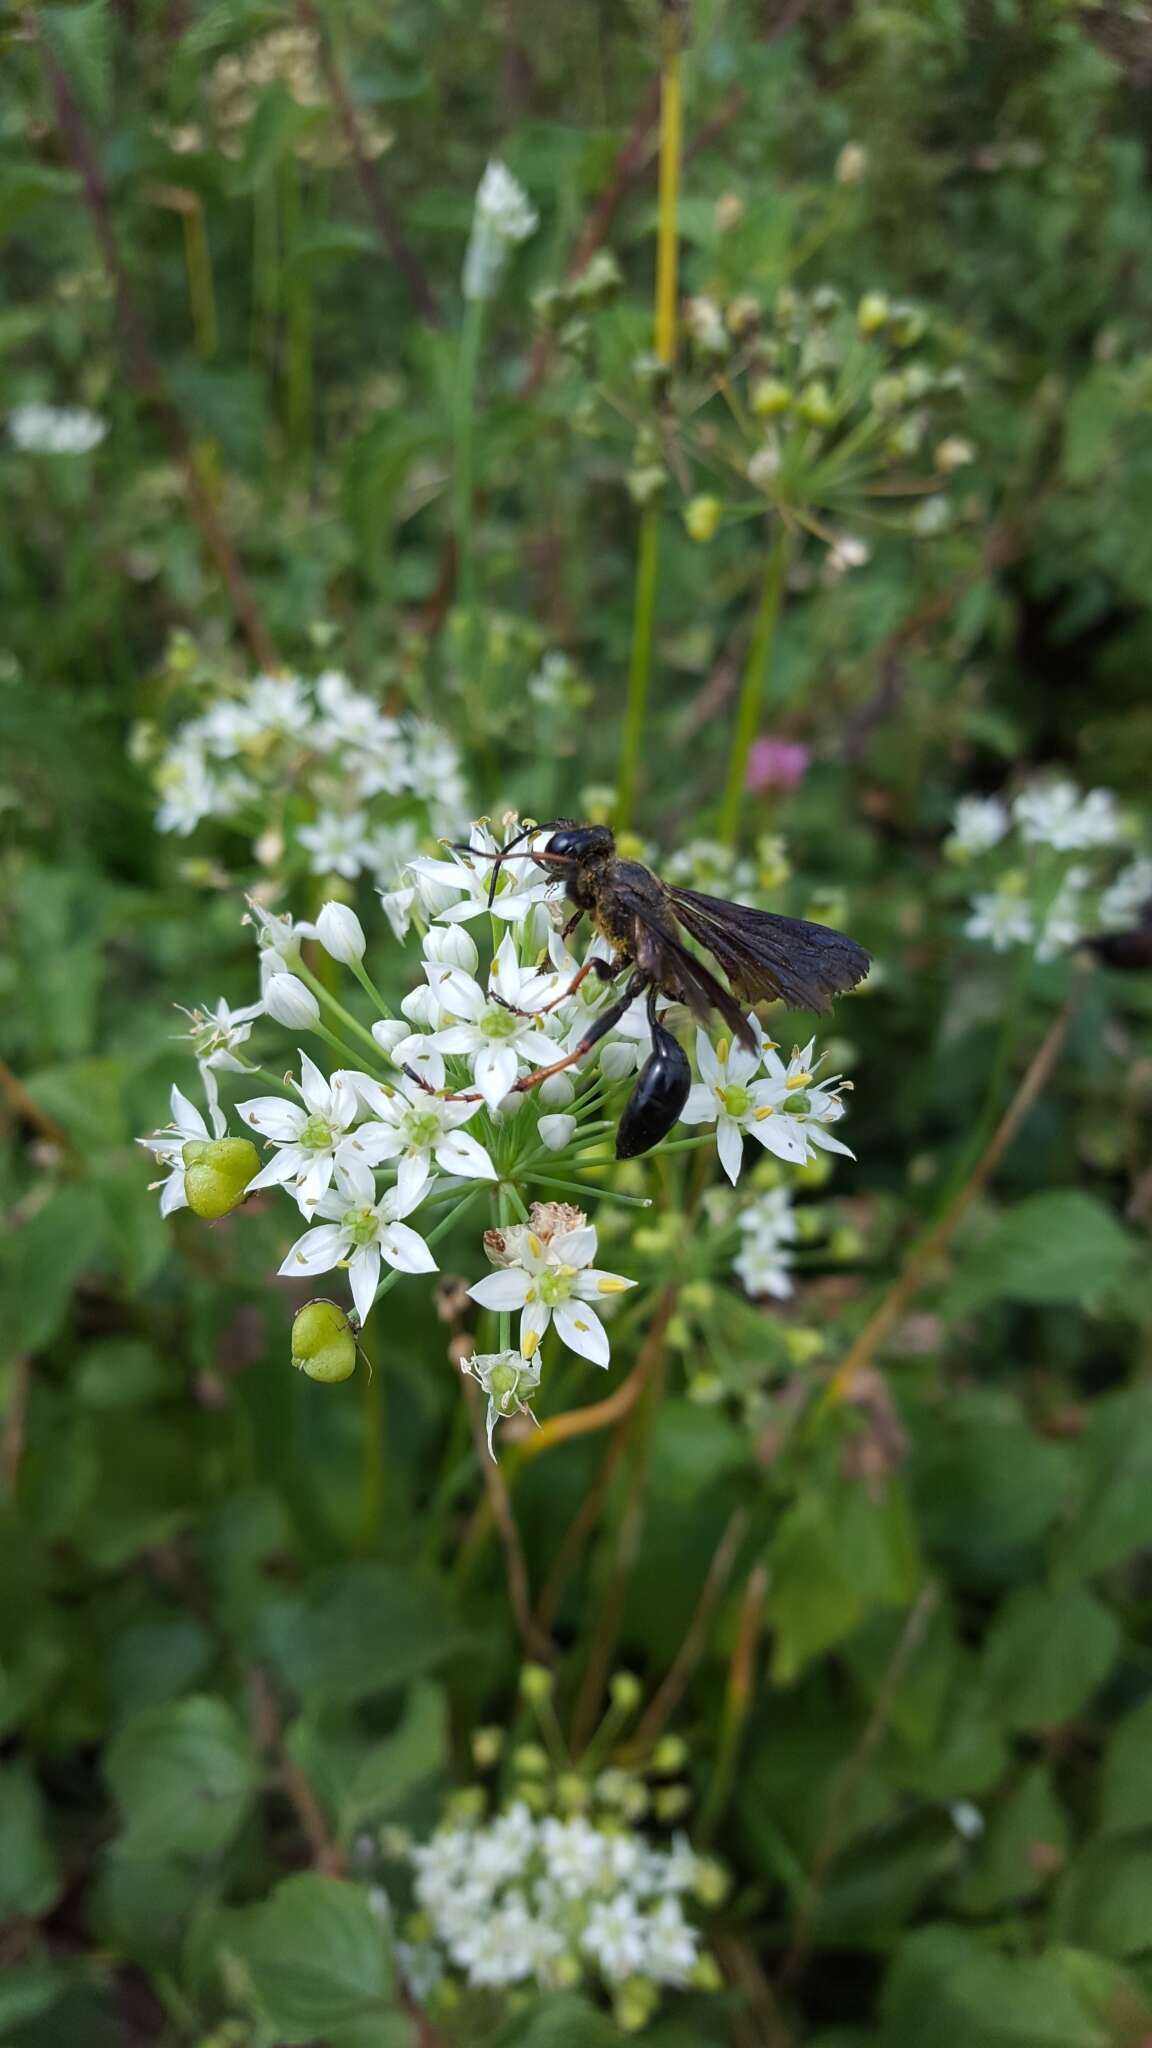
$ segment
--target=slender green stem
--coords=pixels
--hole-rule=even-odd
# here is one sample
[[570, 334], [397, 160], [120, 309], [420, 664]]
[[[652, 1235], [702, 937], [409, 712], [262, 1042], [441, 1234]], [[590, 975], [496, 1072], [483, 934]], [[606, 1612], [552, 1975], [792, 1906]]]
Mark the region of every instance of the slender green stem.
[[453, 506], [455, 536], [458, 560], [457, 586], [460, 604], [467, 616], [467, 638], [470, 653], [474, 652], [476, 589], [476, 572], [474, 536], [476, 382], [483, 335], [485, 302], [477, 298], [466, 303], [457, 361], [453, 408], [454, 472]]
[[653, 1206], [651, 1199], [629, 1196], [613, 1189], [603, 1188], [595, 1184], [583, 1183], [532, 1172], [526, 1177], [535, 1183], [587, 1199], [590, 1195], [602, 1201], [613, 1201], [623, 1205], [646, 1209]]
[[617, 791], [616, 824], [621, 831], [630, 825], [633, 813], [651, 681], [660, 549], [660, 514], [653, 506], [644, 511], [640, 527], [625, 722]]
[[725, 790], [720, 810], [719, 835], [725, 845], [734, 845], [738, 836], [750, 751], [759, 723], [766, 680], [769, 671], [781, 606], [791, 546], [791, 535], [787, 526], [780, 520], [768, 557], [765, 576], [742, 683]]
[[377, 1007], [383, 1019], [391, 1019], [392, 1013], [361, 961], [352, 960], [349, 964], [354, 975], [366, 993]]
[[[364, 1041], [370, 1050], [376, 1065], [383, 1065], [383, 1054], [368, 1029], [346, 1009], [301, 960], [294, 970], [311, 990], [323, 1007], [327, 1008], [340, 1018], [345, 1027]], [[347, 1048], [340, 1048], [344, 1055], [355, 1059], [356, 1055], [348, 1053]]]

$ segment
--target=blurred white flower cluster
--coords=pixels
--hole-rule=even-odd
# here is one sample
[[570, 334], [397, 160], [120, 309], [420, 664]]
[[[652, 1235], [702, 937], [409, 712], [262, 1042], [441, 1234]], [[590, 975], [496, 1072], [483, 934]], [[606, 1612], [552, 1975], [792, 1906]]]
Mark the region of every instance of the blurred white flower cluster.
[[476, 192], [472, 226], [464, 264], [462, 286], [465, 299], [478, 302], [494, 296], [513, 248], [533, 234], [538, 224], [538, 216], [525, 190], [503, 162], [496, 159], [489, 161]]
[[107, 425], [99, 415], [84, 407], [58, 407], [42, 401], [30, 401], [14, 408], [8, 415], [7, 431], [14, 445], [22, 452], [55, 456], [80, 456], [90, 453], [102, 443], [107, 433]]
[[743, 1242], [733, 1262], [733, 1269], [750, 1296], [787, 1300], [794, 1292], [792, 1247], [799, 1237], [799, 1226], [789, 1189], [783, 1185], [768, 1190], [740, 1212], [738, 1222]]
[[[616, 989], [581, 970], [557, 923], [564, 915], [555, 882], [527, 850], [493, 861], [505, 844], [479, 823], [466, 846], [410, 860], [400, 889], [383, 893], [393, 930], [419, 932], [418, 978], [393, 1013], [367, 969], [367, 934], [350, 906], [330, 901], [307, 923], [251, 905], [260, 969], [260, 1000], [234, 1009], [224, 1002], [185, 1012], [209, 1116], [174, 1089], [171, 1125], [142, 1142], [167, 1171], [160, 1204], [219, 1217], [254, 1192], [283, 1189], [306, 1226], [285, 1243], [279, 1274], [304, 1281], [336, 1269], [346, 1272], [359, 1323], [399, 1275], [436, 1272], [433, 1245], [487, 1191], [491, 1223], [482, 1242], [492, 1271], [467, 1288], [467, 1298], [489, 1314], [498, 1331], [496, 1348], [467, 1355], [468, 1332], [454, 1340], [456, 1363], [487, 1394], [489, 1446], [498, 1420], [529, 1414], [541, 1380], [541, 1346], [551, 1330], [566, 1349], [599, 1366], [609, 1365], [611, 1316], [635, 1282], [597, 1264], [597, 1229], [570, 1196], [648, 1206], [646, 1197], [609, 1188], [583, 1173], [608, 1165], [623, 1104], [652, 1048], [647, 1002], [640, 997], [590, 1049], [584, 1041]], [[812, 1042], [784, 1062], [753, 1017], [756, 1051], [696, 1031], [698, 1080], [684, 1107], [685, 1124], [715, 1124], [720, 1160], [733, 1184], [741, 1173], [747, 1137], [791, 1166], [847, 1149], [829, 1129], [844, 1113], [837, 1078], [822, 1079]], [[782, 1192], [752, 1206], [744, 1278], [750, 1292], [783, 1293], [788, 1206]], [[313, 1043], [288, 1074], [275, 1046], [263, 1067], [252, 1054], [253, 1033], [275, 1025]], [[265, 1086], [233, 1105], [249, 1137], [229, 1136], [220, 1077], [257, 1077]], [[354, 977], [359, 1016], [308, 963], [314, 946]], [[495, 935], [484, 965], [474, 929]], [[324, 710], [348, 702], [328, 688]], [[603, 958], [605, 942], [595, 937], [588, 952]]]
[[1063, 778], [1026, 785], [1009, 802], [997, 797], [966, 796], [957, 804], [944, 853], [953, 864], [989, 866], [993, 853], [1002, 864], [990, 878], [991, 885], [972, 896], [965, 934], [1001, 952], [1027, 947], [1040, 962], [1052, 961], [1090, 934], [1131, 926], [1152, 894], [1152, 859], [1134, 849], [1132, 828], [1112, 792], [1099, 787], [1085, 792]]
[[393, 886], [406, 862], [428, 836], [459, 829], [468, 808], [459, 750], [447, 733], [427, 720], [385, 712], [378, 701], [332, 668], [311, 679], [288, 673], [261, 674], [231, 689], [218, 684], [206, 707], [162, 739], [153, 726], [138, 726], [132, 751], [151, 771], [160, 800], [155, 823], [164, 832], [187, 836], [206, 820], [222, 821], [250, 831], [257, 860], [275, 871], [302, 867], [313, 874], [354, 879], [364, 872], [382, 886]]
[[662, 1988], [716, 1987], [715, 1969], [689, 1913], [693, 1902], [716, 1899], [717, 1867], [696, 1854], [683, 1834], [661, 1849], [615, 1814], [536, 1815], [518, 1799], [492, 1819], [449, 1823], [408, 1853], [416, 1872], [415, 1893], [429, 1930], [426, 1941], [401, 1947], [402, 1965], [424, 1997], [449, 1966], [471, 1986], [499, 1989], [527, 1983], [554, 1990], [589, 1985], [606, 1990], [628, 2030], [652, 2017]]

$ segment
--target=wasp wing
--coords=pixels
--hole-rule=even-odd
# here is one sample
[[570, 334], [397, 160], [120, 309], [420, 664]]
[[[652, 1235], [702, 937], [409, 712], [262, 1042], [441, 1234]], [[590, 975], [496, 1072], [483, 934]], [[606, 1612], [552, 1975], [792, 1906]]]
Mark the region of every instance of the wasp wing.
[[620, 862], [617, 868], [615, 909], [630, 924], [629, 949], [637, 967], [666, 995], [685, 1004], [702, 1023], [707, 1024], [712, 1009], [718, 1011], [728, 1026], [751, 1049], [755, 1049], [755, 1036], [741, 1006], [704, 963], [695, 956], [681, 940], [669, 902], [670, 891], [638, 863]]
[[872, 959], [866, 950], [846, 935], [819, 924], [765, 912], [689, 890], [669, 886], [667, 892], [679, 920], [692, 937], [720, 962], [736, 995], [748, 1003], [779, 998], [788, 1006], [821, 1012], [830, 1008], [832, 996], [852, 990], [867, 974]]

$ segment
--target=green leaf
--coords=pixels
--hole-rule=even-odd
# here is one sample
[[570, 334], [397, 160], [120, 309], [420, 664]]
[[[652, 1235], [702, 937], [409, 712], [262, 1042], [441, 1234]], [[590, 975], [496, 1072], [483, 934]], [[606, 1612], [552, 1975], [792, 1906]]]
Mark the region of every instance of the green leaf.
[[347, 1839], [363, 1826], [378, 1821], [402, 1804], [414, 1788], [445, 1769], [448, 1759], [448, 1706], [442, 1687], [426, 1682], [414, 1686], [406, 1703], [404, 1717], [394, 1734], [373, 1746], [357, 1770], [341, 1807], [340, 1823], [342, 1838]]
[[882, 1500], [873, 1501], [863, 1486], [845, 1482], [830, 1490], [805, 1492], [785, 1513], [769, 1551], [770, 1582], [769, 1614], [775, 1637], [771, 1673], [778, 1684], [789, 1684], [813, 1658], [851, 1633], [873, 1606], [904, 1605], [915, 1595], [919, 1573], [918, 1548], [905, 1494], [898, 1482], [888, 1482]]
[[1133, 1835], [1096, 1837], [1080, 1848], [1059, 1891], [1054, 1926], [1058, 1935], [1112, 1957], [1136, 1956], [1152, 1951], [1152, 1831], [1143, 1830]]
[[50, 1910], [62, 1891], [62, 1877], [48, 1831], [45, 1803], [34, 1775], [25, 1763], [18, 1761], [0, 1767], [0, 1925], [18, 1917], [36, 1917]]
[[1018, 1579], [1028, 1557], [1057, 1516], [1070, 1490], [1073, 1467], [1070, 1449], [1038, 1438], [1026, 1423], [1015, 1400], [1000, 1396], [964, 1396], [917, 1423], [918, 1440], [912, 1475], [922, 1536], [961, 1582], [1006, 1584]]
[[86, 0], [86, 4], [77, 6], [52, 6], [37, 17], [37, 29], [70, 82], [101, 120], [106, 120], [111, 112], [112, 96], [112, 32], [107, 0]]
[[105, 1855], [90, 1901], [91, 1922], [100, 1941], [150, 1970], [179, 1971], [185, 1938], [198, 1910], [212, 1899], [212, 1866], [172, 1857], [142, 1857], [124, 1853], [116, 1843]]
[[1103, 1398], [1093, 1409], [1087, 1429], [1078, 1447], [1078, 1464], [1084, 1486], [1072, 1523], [1060, 1532], [1053, 1551], [1053, 1573], [1059, 1583], [1096, 1573], [1127, 1559], [1133, 1552], [1152, 1545], [1152, 1389], [1144, 1386]]
[[259, 1784], [258, 1764], [248, 1737], [232, 1709], [221, 1699], [202, 1694], [143, 1712], [125, 1723], [109, 1745], [105, 1766], [109, 1786], [122, 1812], [125, 1830], [118, 1844], [121, 1854], [147, 1858], [167, 1855], [212, 1856], [225, 1848], [245, 1819]]
[[1139, 1267], [1139, 1243], [1102, 1202], [1076, 1190], [1062, 1190], [1032, 1196], [1003, 1211], [977, 1243], [967, 1248], [943, 1306], [946, 1317], [965, 1315], [986, 1302], [1002, 1299], [1042, 1305], [1076, 1305], [1092, 1311], [1110, 1304]]
[[74, 1284], [98, 1255], [104, 1238], [104, 1216], [99, 1197], [89, 1188], [74, 1186], [59, 1190], [25, 1223], [0, 1239], [0, 1281], [7, 1308], [0, 1342], [11, 1352], [39, 1350], [54, 1337], [68, 1315]]
[[0, 1981], [0, 2038], [7, 2040], [11, 2029], [50, 2010], [59, 2000], [68, 1987], [68, 1974], [56, 1964], [45, 1959], [19, 1965], [8, 1961]]
[[1088, 1592], [1078, 1589], [1052, 1593], [1036, 1587], [1023, 1587], [1009, 1597], [996, 1616], [985, 1645], [984, 1674], [991, 1703], [1007, 1727], [1019, 1730], [1043, 1730], [1067, 1722], [1084, 1706], [1110, 1669], [1120, 1648], [1120, 1628], [1111, 1614]]
[[[1140, 2006], [1131, 1980], [1073, 1949], [1055, 1948], [1036, 1958], [1009, 1958], [983, 1947], [975, 1936], [944, 1926], [913, 1931], [901, 1946], [883, 1994], [881, 2048], [994, 2048], [1119, 2048], [1108, 2010], [1119, 2017], [1124, 1999], [1137, 2012]], [[1107, 1992], [1101, 1971], [1109, 1973]]]
[[1100, 1823], [1102, 1830], [1122, 1832], [1145, 1827], [1152, 1829], [1152, 1699], [1151, 1695], [1115, 1727], [1105, 1753], [1100, 1774]]
[[575, 1995], [563, 1994], [535, 2001], [530, 2011], [511, 2020], [491, 2038], [487, 2048], [612, 2048], [622, 2039], [615, 2026], [585, 2000]]
[[258, 1620], [265, 1648], [295, 1692], [306, 1701], [354, 1702], [401, 1685], [459, 1653], [465, 1640], [453, 1619], [440, 1581], [386, 1565], [346, 1566], [320, 1577], [305, 1598], [275, 1600], [266, 1605]]
[[334, 2039], [337, 2031], [371, 2019], [382, 2048], [389, 2048], [388, 2018], [396, 2015], [394, 1974], [384, 1932], [362, 1889], [338, 1879], [303, 1873], [280, 1882], [267, 1901], [229, 1919], [225, 1940], [226, 1958], [257, 2010], [274, 2030], [279, 2043], [297, 2044]]
[[994, 1811], [986, 1834], [979, 1844], [971, 1869], [957, 1885], [954, 1896], [963, 1913], [995, 1913], [1037, 1892], [1052, 1879], [1062, 1865], [1068, 1841], [1067, 1821], [1053, 1789], [1048, 1768], [1039, 1764], [1025, 1774], [1005, 1802]]
[[663, 1403], [654, 1428], [651, 1457], [652, 1475], [662, 1494], [675, 1500], [693, 1500], [710, 1484], [744, 1464], [745, 1450], [741, 1435], [730, 1420], [717, 1409], [709, 1409], [682, 1397]]

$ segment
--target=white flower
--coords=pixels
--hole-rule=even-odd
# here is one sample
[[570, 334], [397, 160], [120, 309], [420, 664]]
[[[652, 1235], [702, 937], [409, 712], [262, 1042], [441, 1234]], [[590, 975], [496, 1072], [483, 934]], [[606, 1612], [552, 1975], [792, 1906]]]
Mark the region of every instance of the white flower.
[[462, 290], [466, 300], [484, 300], [493, 296], [512, 248], [535, 232], [539, 218], [523, 187], [500, 160], [489, 161], [477, 190], [471, 232], [464, 263]]
[[1114, 797], [1111, 792], [1097, 788], [1083, 795], [1071, 781], [1063, 780], [1047, 785], [1023, 790], [1013, 803], [1013, 816], [1025, 843], [1046, 845], [1057, 851], [1066, 852], [1110, 846], [1119, 839], [1121, 827]]
[[479, 960], [478, 949], [469, 932], [460, 924], [433, 925], [424, 935], [423, 952], [425, 963], [431, 963], [436, 967], [456, 967], [471, 975], [475, 975]]
[[788, 1299], [793, 1291], [791, 1272], [792, 1256], [787, 1248], [798, 1237], [798, 1226], [788, 1188], [780, 1187], [768, 1191], [739, 1214], [739, 1225], [745, 1241], [733, 1262], [734, 1270], [748, 1293], [753, 1297], [770, 1296], [777, 1299]]
[[345, 676], [337, 671], [326, 671], [316, 679], [315, 692], [320, 711], [315, 726], [315, 738], [322, 747], [349, 751], [360, 794], [366, 797], [383, 792], [397, 795], [408, 783], [408, 757], [399, 721], [384, 714], [369, 696], [352, 688]]
[[397, 884], [407, 863], [414, 855], [420, 840], [419, 826], [411, 819], [400, 820], [374, 828], [363, 847], [365, 862], [380, 890], [390, 889]]
[[54, 455], [81, 455], [89, 453], [102, 443], [107, 433], [107, 425], [98, 415], [83, 407], [60, 408], [37, 400], [13, 408], [8, 417], [8, 432], [15, 446], [25, 452]]
[[263, 991], [271, 975], [295, 968], [300, 964], [300, 945], [303, 938], [317, 936], [314, 923], [293, 920], [288, 914], [273, 914], [253, 898], [248, 897], [248, 911], [242, 922], [255, 925]]
[[564, 1820], [549, 1816], [539, 1823], [539, 1837], [548, 1879], [565, 1899], [576, 1899], [599, 1888], [605, 1868], [605, 1838], [602, 1832], [580, 1817]]
[[246, 1043], [250, 1035], [253, 1020], [265, 1013], [262, 1001], [233, 1010], [221, 997], [213, 1010], [199, 1008], [183, 1012], [192, 1026], [191, 1031], [180, 1035], [189, 1041], [201, 1067], [221, 1071], [246, 1071], [244, 1063], [234, 1057], [236, 1048]]
[[296, 837], [309, 854], [311, 872], [319, 875], [336, 874], [352, 880], [368, 865], [367, 848], [370, 843], [368, 821], [364, 811], [357, 810], [346, 814], [323, 810], [312, 825], [298, 827]]
[[211, 1132], [201, 1113], [175, 1085], [171, 1088], [170, 1103], [172, 1120], [170, 1126], [136, 1142], [151, 1153], [158, 1163], [169, 1169], [167, 1180], [153, 1184], [161, 1189], [160, 1212], [163, 1218], [186, 1205], [185, 1174], [182, 1152], [185, 1143], [196, 1140], [221, 1139], [226, 1133], [226, 1121], [218, 1101], [218, 1085], [211, 1071], [202, 1069], [211, 1124]]
[[1023, 897], [1006, 890], [978, 895], [972, 899], [971, 913], [964, 928], [967, 937], [978, 940], [987, 940], [995, 951], [1004, 952], [1018, 945], [1031, 945], [1034, 935], [1034, 920], [1030, 905]]
[[[392, 1090], [367, 1076], [358, 1077], [360, 1099], [377, 1120], [364, 1124], [356, 1136], [355, 1147], [373, 1167], [400, 1156], [422, 1161], [427, 1172], [433, 1161], [447, 1174], [470, 1179], [497, 1179], [496, 1172], [488, 1153], [474, 1137], [459, 1128], [476, 1114], [480, 1106], [477, 1102], [455, 1101], [430, 1093], [407, 1075], [401, 1075]], [[437, 1074], [434, 1068], [425, 1069], [432, 1088], [443, 1084], [442, 1064]]]
[[1084, 866], [1074, 865], [1068, 870], [1048, 911], [1036, 945], [1036, 959], [1041, 962], [1051, 961], [1075, 946], [1089, 928], [1084, 913], [1082, 892], [1092, 879], [1091, 871]]
[[778, 1114], [780, 1087], [765, 1079], [755, 1080], [768, 1051], [756, 1018], [749, 1019], [757, 1039], [757, 1050], [751, 1051], [740, 1041], [722, 1039], [714, 1049], [705, 1031], [697, 1031], [697, 1059], [701, 1080], [691, 1088], [680, 1117], [689, 1124], [717, 1122], [717, 1155], [732, 1184], [736, 1183], [741, 1169], [745, 1136], [751, 1136], [781, 1159], [802, 1164], [809, 1152], [796, 1118]]
[[769, 1097], [776, 1109], [801, 1136], [805, 1146], [805, 1158], [810, 1158], [815, 1150], [827, 1150], [852, 1158], [850, 1149], [832, 1136], [827, 1126], [838, 1121], [846, 1112], [838, 1090], [845, 1085], [838, 1076], [818, 1080], [817, 1073], [825, 1055], [815, 1055], [815, 1041], [811, 1039], [804, 1048], [794, 1049], [788, 1063], [781, 1061], [774, 1046], [764, 1043], [763, 1058], [767, 1086], [772, 1092]]
[[249, 686], [244, 708], [252, 737], [271, 737], [299, 740], [307, 733], [311, 718], [311, 707], [305, 687], [298, 676], [289, 673], [261, 674], [255, 676]]
[[685, 1918], [678, 1898], [666, 1897], [645, 1920], [645, 1973], [659, 1983], [683, 1986], [690, 1984], [697, 1958], [699, 1939], [697, 1932]]
[[645, 1964], [647, 1941], [647, 1921], [630, 1892], [622, 1891], [611, 1900], [593, 1902], [580, 1938], [581, 1946], [596, 1962], [605, 1977], [611, 1981], [619, 1981], [642, 1972]]
[[[470, 831], [470, 853], [453, 852], [449, 861], [421, 855], [408, 864], [427, 913], [446, 922], [462, 922], [488, 913], [493, 861], [489, 858], [501, 844], [483, 824], [475, 824]], [[527, 854], [515, 853], [501, 864], [491, 913], [505, 922], [522, 922], [534, 904], [544, 901], [552, 885]]]
[[293, 1184], [301, 1211], [313, 1210], [331, 1185], [337, 1160], [342, 1157], [345, 1139], [362, 1112], [355, 1082], [363, 1078], [339, 1069], [327, 1081], [309, 1057], [301, 1051], [300, 1104], [273, 1095], [254, 1098], [236, 1105], [239, 1116], [254, 1131], [279, 1149], [249, 1185], [251, 1189]]
[[1117, 877], [1101, 897], [1099, 909], [1100, 922], [1103, 927], [1123, 929], [1132, 925], [1139, 919], [1152, 895], [1152, 859], [1142, 856], [1130, 863]]
[[497, 1421], [516, 1413], [532, 1415], [529, 1404], [539, 1387], [541, 1368], [539, 1363], [511, 1350], [493, 1354], [474, 1355], [463, 1363], [462, 1370], [477, 1380], [488, 1397], [486, 1426], [489, 1452], [494, 1459], [493, 1434]]
[[330, 956], [339, 963], [349, 965], [362, 960], [366, 949], [366, 939], [360, 920], [349, 906], [337, 901], [326, 901], [319, 912], [316, 921], [316, 935]]
[[430, 1042], [441, 1053], [468, 1057], [476, 1087], [493, 1111], [518, 1081], [521, 1063], [534, 1067], [550, 1064], [558, 1055], [558, 1048], [530, 1013], [554, 993], [555, 979], [520, 967], [510, 932], [503, 939], [490, 968], [488, 991], [459, 969], [444, 970], [433, 991], [442, 1010], [461, 1020], [436, 1030]]
[[962, 857], [977, 856], [989, 850], [1001, 841], [1009, 829], [1011, 821], [1007, 806], [997, 797], [966, 796], [958, 801], [953, 814], [951, 833], [946, 843], [949, 852]]
[[157, 830], [187, 836], [206, 817], [212, 814], [218, 799], [218, 787], [198, 746], [179, 744], [168, 751], [156, 776], [161, 798], [155, 821]]
[[264, 1005], [266, 1013], [272, 1020], [291, 1030], [309, 1029], [318, 1024], [320, 1017], [319, 1005], [315, 996], [297, 976], [283, 971], [271, 972], [264, 986]]
[[337, 1187], [319, 1199], [315, 1213], [326, 1220], [311, 1227], [292, 1247], [278, 1271], [282, 1277], [306, 1278], [347, 1263], [354, 1304], [361, 1321], [365, 1321], [375, 1298], [382, 1259], [401, 1273], [437, 1271], [436, 1262], [421, 1236], [401, 1220], [417, 1207], [430, 1185], [426, 1171], [419, 1164], [402, 1161], [396, 1185], [377, 1201], [372, 1170], [351, 1155], [343, 1153], [337, 1171]]
[[934, 537], [947, 529], [952, 517], [952, 508], [949, 500], [940, 494], [923, 498], [912, 510], [909, 521], [912, 531], [921, 537]]
[[596, 1228], [582, 1223], [545, 1240], [527, 1226], [514, 1226], [502, 1233], [504, 1258], [511, 1252], [509, 1262], [468, 1289], [470, 1296], [484, 1306], [502, 1313], [520, 1309], [520, 1352], [532, 1359], [552, 1319], [566, 1347], [604, 1368], [611, 1361], [608, 1334], [591, 1304], [627, 1291], [635, 1282], [591, 1266], [597, 1247]]
[[846, 533], [838, 536], [831, 547], [824, 566], [836, 576], [867, 564], [871, 557], [871, 548], [862, 538]]
[[410, 927], [410, 912], [417, 893], [413, 886], [380, 891], [380, 902], [396, 940], [403, 941]]

